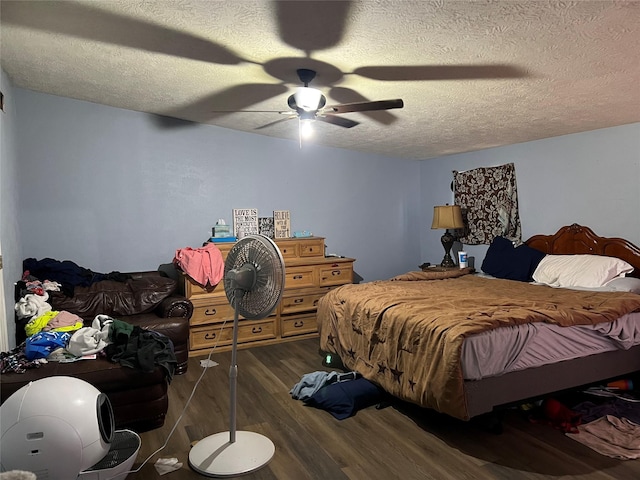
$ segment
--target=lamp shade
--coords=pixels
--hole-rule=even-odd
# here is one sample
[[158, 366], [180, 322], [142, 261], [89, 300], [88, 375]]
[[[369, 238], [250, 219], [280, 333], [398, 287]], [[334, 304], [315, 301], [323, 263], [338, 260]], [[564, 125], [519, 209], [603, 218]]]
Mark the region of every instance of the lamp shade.
[[295, 104], [301, 109], [305, 111], [314, 111], [319, 108], [322, 96], [322, 92], [316, 89], [308, 87], [300, 87], [296, 89], [294, 94]]
[[444, 206], [435, 206], [434, 209], [433, 220], [431, 228], [434, 229], [458, 229], [464, 227], [460, 205], [446, 205]]

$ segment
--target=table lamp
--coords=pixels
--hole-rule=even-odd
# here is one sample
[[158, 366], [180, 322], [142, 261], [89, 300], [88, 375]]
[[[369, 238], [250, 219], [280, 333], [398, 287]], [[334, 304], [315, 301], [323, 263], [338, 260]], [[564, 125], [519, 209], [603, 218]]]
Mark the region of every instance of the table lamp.
[[433, 216], [432, 229], [445, 229], [445, 233], [441, 237], [442, 244], [445, 250], [445, 254], [440, 267], [453, 267], [455, 264], [450, 254], [451, 249], [456, 238], [449, 231], [449, 229], [459, 229], [464, 227], [460, 206], [456, 205], [446, 205], [444, 206], [435, 206]]

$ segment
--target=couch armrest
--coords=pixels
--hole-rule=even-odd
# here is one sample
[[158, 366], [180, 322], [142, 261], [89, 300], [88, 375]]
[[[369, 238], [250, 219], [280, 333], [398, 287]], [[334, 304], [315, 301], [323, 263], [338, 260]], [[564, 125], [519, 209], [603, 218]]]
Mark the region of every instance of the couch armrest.
[[193, 312], [193, 305], [190, 300], [183, 296], [175, 294], [176, 295], [171, 295], [163, 300], [153, 311], [161, 318], [174, 318], [178, 317], [183, 318], [190, 319]]

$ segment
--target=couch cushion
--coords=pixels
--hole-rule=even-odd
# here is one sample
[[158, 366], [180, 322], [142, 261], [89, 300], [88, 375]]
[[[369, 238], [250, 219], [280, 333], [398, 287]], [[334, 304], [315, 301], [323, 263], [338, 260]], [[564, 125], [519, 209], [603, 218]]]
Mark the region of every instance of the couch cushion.
[[176, 290], [177, 284], [175, 280], [157, 275], [159, 276], [144, 276], [127, 280], [123, 282], [108, 280], [97, 282], [87, 287], [76, 287], [73, 297], [68, 297], [60, 292], [53, 292], [50, 296], [50, 302], [54, 310], [65, 310], [75, 314], [87, 321], [92, 321], [98, 313], [108, 315], [115, 318], [149, 312]]

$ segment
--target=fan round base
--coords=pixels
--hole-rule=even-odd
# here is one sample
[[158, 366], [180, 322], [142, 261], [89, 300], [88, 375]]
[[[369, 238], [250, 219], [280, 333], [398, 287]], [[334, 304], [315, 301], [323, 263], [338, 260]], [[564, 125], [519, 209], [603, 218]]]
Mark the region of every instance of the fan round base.
[[230, 432], [223, 432], [209, 436], [201, 440], [189, 451], [189, 463], [192, 469], [203, 475], [213, 477], [230, 477], [252, 472], [266, 465], [273, 457], [275, 453], [275, 447], [272, 441], [261, 434], [245, 431], [236, 431], [236, 442], [230, 444]]

